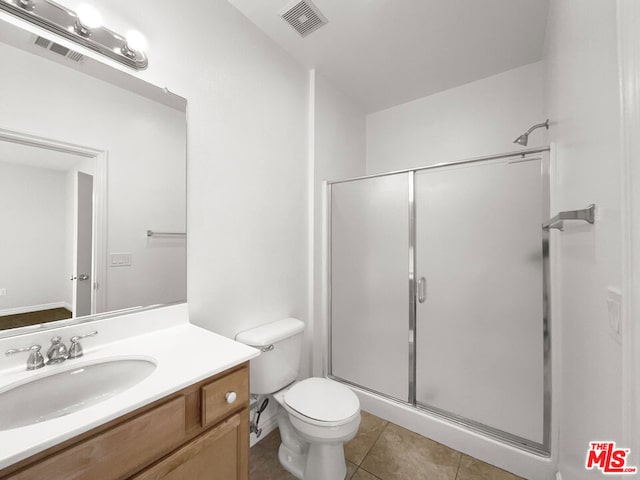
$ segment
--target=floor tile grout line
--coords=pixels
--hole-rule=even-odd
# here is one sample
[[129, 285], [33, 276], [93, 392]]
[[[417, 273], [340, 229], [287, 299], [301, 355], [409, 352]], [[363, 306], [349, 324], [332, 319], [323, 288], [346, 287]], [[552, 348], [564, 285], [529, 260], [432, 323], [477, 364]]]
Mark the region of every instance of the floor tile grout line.
[[456, 470], [456, 474], [455, 475], [454, 480], [457, 480], [458, 479], [458, 475], [460, 470], [460, 468], [462, 461], [463, 454], [461, 452], [457, 452], [461, 454], [460, 455], [457, 468]]
[[[368, 450], [358, 466], [360, 469], [362, 465], [380, 439], [391, 423], [391, 422], [386, 421], [386, 424]], [[363, 470], [367, 471], [367, 473], [369, 473], [375, 476], [376, 475], [363, 468]]]
[[[357, 466], [355, 467], [360, 467], [360, 466], [380, 437], [390, 422], [387, 421], [368, 412], [365, 412], [372, 416], [384, 422], [385, 426], [381, 429], [380, 433], [375, 438], [371, 445], [366, 451], [360, 462], [356, 463], [357, 462], [350, 462]], [[351, 460], [345, 459], [349, 461]]]
[[[374, 477], [379, 480], [383, 480], [382, 477], [379, 476], [373, 473], [362, 467], [359, 467], [358, 470], [360, 470], [361, 469]], [[354, 475], [355, 477], [355, 473], [354, 471]], [[356, 471], [357, 473], [357, 470]]]

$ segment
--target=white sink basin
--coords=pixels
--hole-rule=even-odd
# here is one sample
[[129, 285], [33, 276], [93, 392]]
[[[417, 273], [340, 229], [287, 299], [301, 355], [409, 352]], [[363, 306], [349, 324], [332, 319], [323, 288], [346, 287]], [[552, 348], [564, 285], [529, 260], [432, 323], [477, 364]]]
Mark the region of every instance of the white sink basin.
[[152, 359], [128, 358], [99, 361], [95, 363], [86, 363], [79, 366], [63, 366], [64, 370], [39, 376], [29, 381], [11, 385], [0, 391], [0, 430], [7, 430], [49, 420], [69, 414], [104, 401], [134, 386], [150, 375], [156, 368], [156, 364]]

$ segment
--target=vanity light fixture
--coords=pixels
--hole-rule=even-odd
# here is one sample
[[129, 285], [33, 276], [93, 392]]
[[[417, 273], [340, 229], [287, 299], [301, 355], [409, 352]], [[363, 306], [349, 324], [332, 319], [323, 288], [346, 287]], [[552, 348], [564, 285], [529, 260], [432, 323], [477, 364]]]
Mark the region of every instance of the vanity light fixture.
[[27, 10], [33, 10], [34, 6], [35, 6], [34, 1], [35, 0], [19, 0], [18, 2], [19, 6]]
[[77, 8], [77, 19], [74, 25], [74, 30], [80, 35], [84, 37], [90, 37], [92, 30], [102, 26], [102, 17], [98, 10], [93, 6], [86, 4], [80, 4]]
[[30, 23], [63, 37], [93, 51], [106, 56], [130, 68], [137, 70], [142, 70], [148, 67], [148, 59], [145, 53], [147, 42], [143, 35], [136, 31], [130, 31], [126, 37], [102, 26], [102, 19], [98, 10], [93, 6], [86, 4], [80, 4], [75, 12], [51, 0], [0, 0], [0, 9]]
[[144, 52], [147, 47], [147, 42], [145, 37], [139, 32], [135, 30], [130, 30], [126, 35], [125, 39], [125, 43], [121, 50], [122, 54], [130, 58], [135, 58], [138, 52]]

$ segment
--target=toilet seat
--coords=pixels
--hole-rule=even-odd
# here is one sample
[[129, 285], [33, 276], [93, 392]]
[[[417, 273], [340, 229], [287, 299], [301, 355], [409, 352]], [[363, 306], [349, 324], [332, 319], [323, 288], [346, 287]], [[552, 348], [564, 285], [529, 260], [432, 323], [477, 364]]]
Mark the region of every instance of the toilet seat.
[[352, 390], [337, 382], [324, 378], [312, 377], [295, 384], [284, 393], [283, 404], [287, 411], [302, 421], [316, 425], [329, 427], [344, 425], [359, 417], [360, 406], [358, 398]]

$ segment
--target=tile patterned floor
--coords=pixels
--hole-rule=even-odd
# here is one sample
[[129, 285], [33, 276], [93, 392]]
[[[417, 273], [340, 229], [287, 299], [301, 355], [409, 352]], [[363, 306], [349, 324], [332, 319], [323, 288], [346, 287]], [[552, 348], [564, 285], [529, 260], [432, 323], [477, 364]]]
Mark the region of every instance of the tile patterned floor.
[[[357, 436], [345, 446], [345, 456], [347, 460], [347, 473], [346, 480], [524, 480], [519, 477], [473, 458], [363, 411], [361, 424]], [[250, 480], [296, 480], [293, 476], [281, 467], [276, 454], [281, 441], [277, 428], [250, 450]]]

